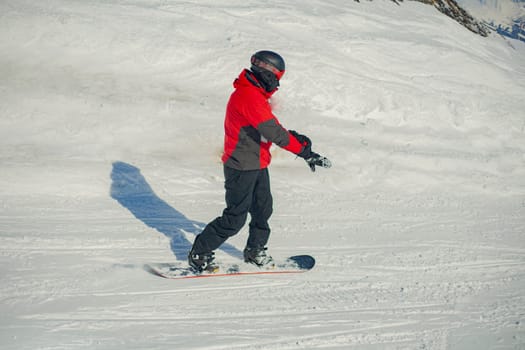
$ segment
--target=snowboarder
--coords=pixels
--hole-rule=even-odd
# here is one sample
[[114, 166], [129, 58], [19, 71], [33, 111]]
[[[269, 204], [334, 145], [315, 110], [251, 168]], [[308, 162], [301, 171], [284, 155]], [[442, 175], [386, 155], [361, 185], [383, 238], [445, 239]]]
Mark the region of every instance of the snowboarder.
[[249, 236], [243, 253], [245, 262], [254, 264], [260, 267], [273, 266], [273, 259], [266, 251], [270, 233], [268, 221], [272, 213], [272, 199], [269, 176], [267, 168], [271, 159], [270, 149], [272, 142], [304, 159], [313, 172], [316, 166], [328, 168], [332, 165], [329, 160], [312, 151], [312, 144], [309, 138], [294, 131], [287, 131], [272, 112], [268, 99], [278, 90], [279, 82], [285, 71], [285, 62], [279, 54], [271, 51], [258, 51], [251, 58], [251, 68], [243, 70], [233, 84], [235, 89], [231, 95], [227, 105], [224, 125], [225, 129], [224, 151], [222, 161], [224, 166], [226, 207], [221, 216], [211, 221], [196, 238], [188, 257], [189, 265], [198, 271], [216, 272], [219, 268], [214, 261], [214, 251], [230, 237], [238, 233], [246, 222], [248, 213], [252, 216], [249, 225]]

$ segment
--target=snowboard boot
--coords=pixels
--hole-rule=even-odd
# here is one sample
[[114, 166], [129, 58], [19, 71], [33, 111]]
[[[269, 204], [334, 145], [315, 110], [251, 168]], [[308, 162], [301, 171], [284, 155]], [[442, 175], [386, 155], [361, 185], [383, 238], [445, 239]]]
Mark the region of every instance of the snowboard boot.
[[188, 262], [190, 266], [200, 273], [202, 272], [213, 273], [218, 272], [219, 267], [214, 261], [214, 252], [209, 252], [198, 254], [194, 253], [192, 249], [188, 256]]
[[272, 257], [266, 253], [267, 249], [266, 247], [246, 247], [243, 252], [245, 262], [253, 264], [259, 267], [263, 267], [268, 269], [272, 269], [276, 266]]

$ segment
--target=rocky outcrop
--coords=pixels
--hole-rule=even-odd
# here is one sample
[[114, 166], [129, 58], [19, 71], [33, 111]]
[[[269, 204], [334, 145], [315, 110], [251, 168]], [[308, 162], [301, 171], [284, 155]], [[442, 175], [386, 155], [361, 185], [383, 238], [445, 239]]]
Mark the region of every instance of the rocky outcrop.
[[415, 1], [419, 1], [425, 3], [430, 4], [436, 7], [439, 11], [452, 18], [473, 32], [485, 37], [487, 37], [489, 32], [488, 28], [484, 24], [479, 22], [475, 19], [454, 0], [412, 0]]
[[[489, 29], [483, 23], [479, 22], [475, 19], [454, 0], [407, 0], [410, 1], [416, 1], [430, 5], [432, 5], [438, 9], [442, 13], [452, 18], [467, 28], [471, 31], [482, 36], [487, 37], [489, 33]], [[404, 0], [390, 0], [399, 5]], [[360, 2], [360, 0], [353, 0], [357, 2]]]

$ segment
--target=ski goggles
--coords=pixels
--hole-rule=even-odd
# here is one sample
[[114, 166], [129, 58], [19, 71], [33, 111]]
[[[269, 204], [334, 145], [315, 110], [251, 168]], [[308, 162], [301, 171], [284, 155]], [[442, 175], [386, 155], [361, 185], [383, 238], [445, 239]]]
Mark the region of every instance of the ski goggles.
[[251, 59], [251, 64], [260, 68], [267, 70], [271, 72], [276, 76], [279, 81], [283, 75], [284, 75], [285, 71], [281, 71], [279, 70], [271, 64], [268, 63], [259, 59], [254, 56]]

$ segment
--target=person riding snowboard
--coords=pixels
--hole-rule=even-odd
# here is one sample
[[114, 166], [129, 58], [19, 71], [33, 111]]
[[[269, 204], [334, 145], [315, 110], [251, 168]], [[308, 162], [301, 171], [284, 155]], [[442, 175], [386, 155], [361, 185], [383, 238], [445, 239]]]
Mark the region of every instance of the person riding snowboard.
[[284, 128], [273, 113], [268, 99], [278, 90], [280, 80], [285, 72], [285, 62], [279, 54], [271, 51], [259, 51], [251, 56], [251, 68], [243, 70], [233, 84], [235, 89], [231, 95], [227, 106], [224, 124], [225, 132], [224, 150], [222, 160], [224, 169], [226, 206], [221, 216], [210, 222], [196, 238], [188, 256], [189, 265], [199, 272], [215, 272], [219, 269], [214, 260], [214, 251], [230, 237], [238, 233], [246, 223], [248, 214], [250, 214], [249, 235], [246, 246], [243, 252], [245, 262], [261, 267], [270, 267], [274, 265], [272, 257], [267, 253], [267, 244], [270, 234], [269, 219], [272, 213], [272, 199], [268, 169], [271, 159], [270, 148], [273, 143], [305, 159], [313, 172], [316, 166], [328, 168], [332, 165], [329, 160], [312, 151], [312, 143], [309, 138], [294, 131], [289, 131]]

